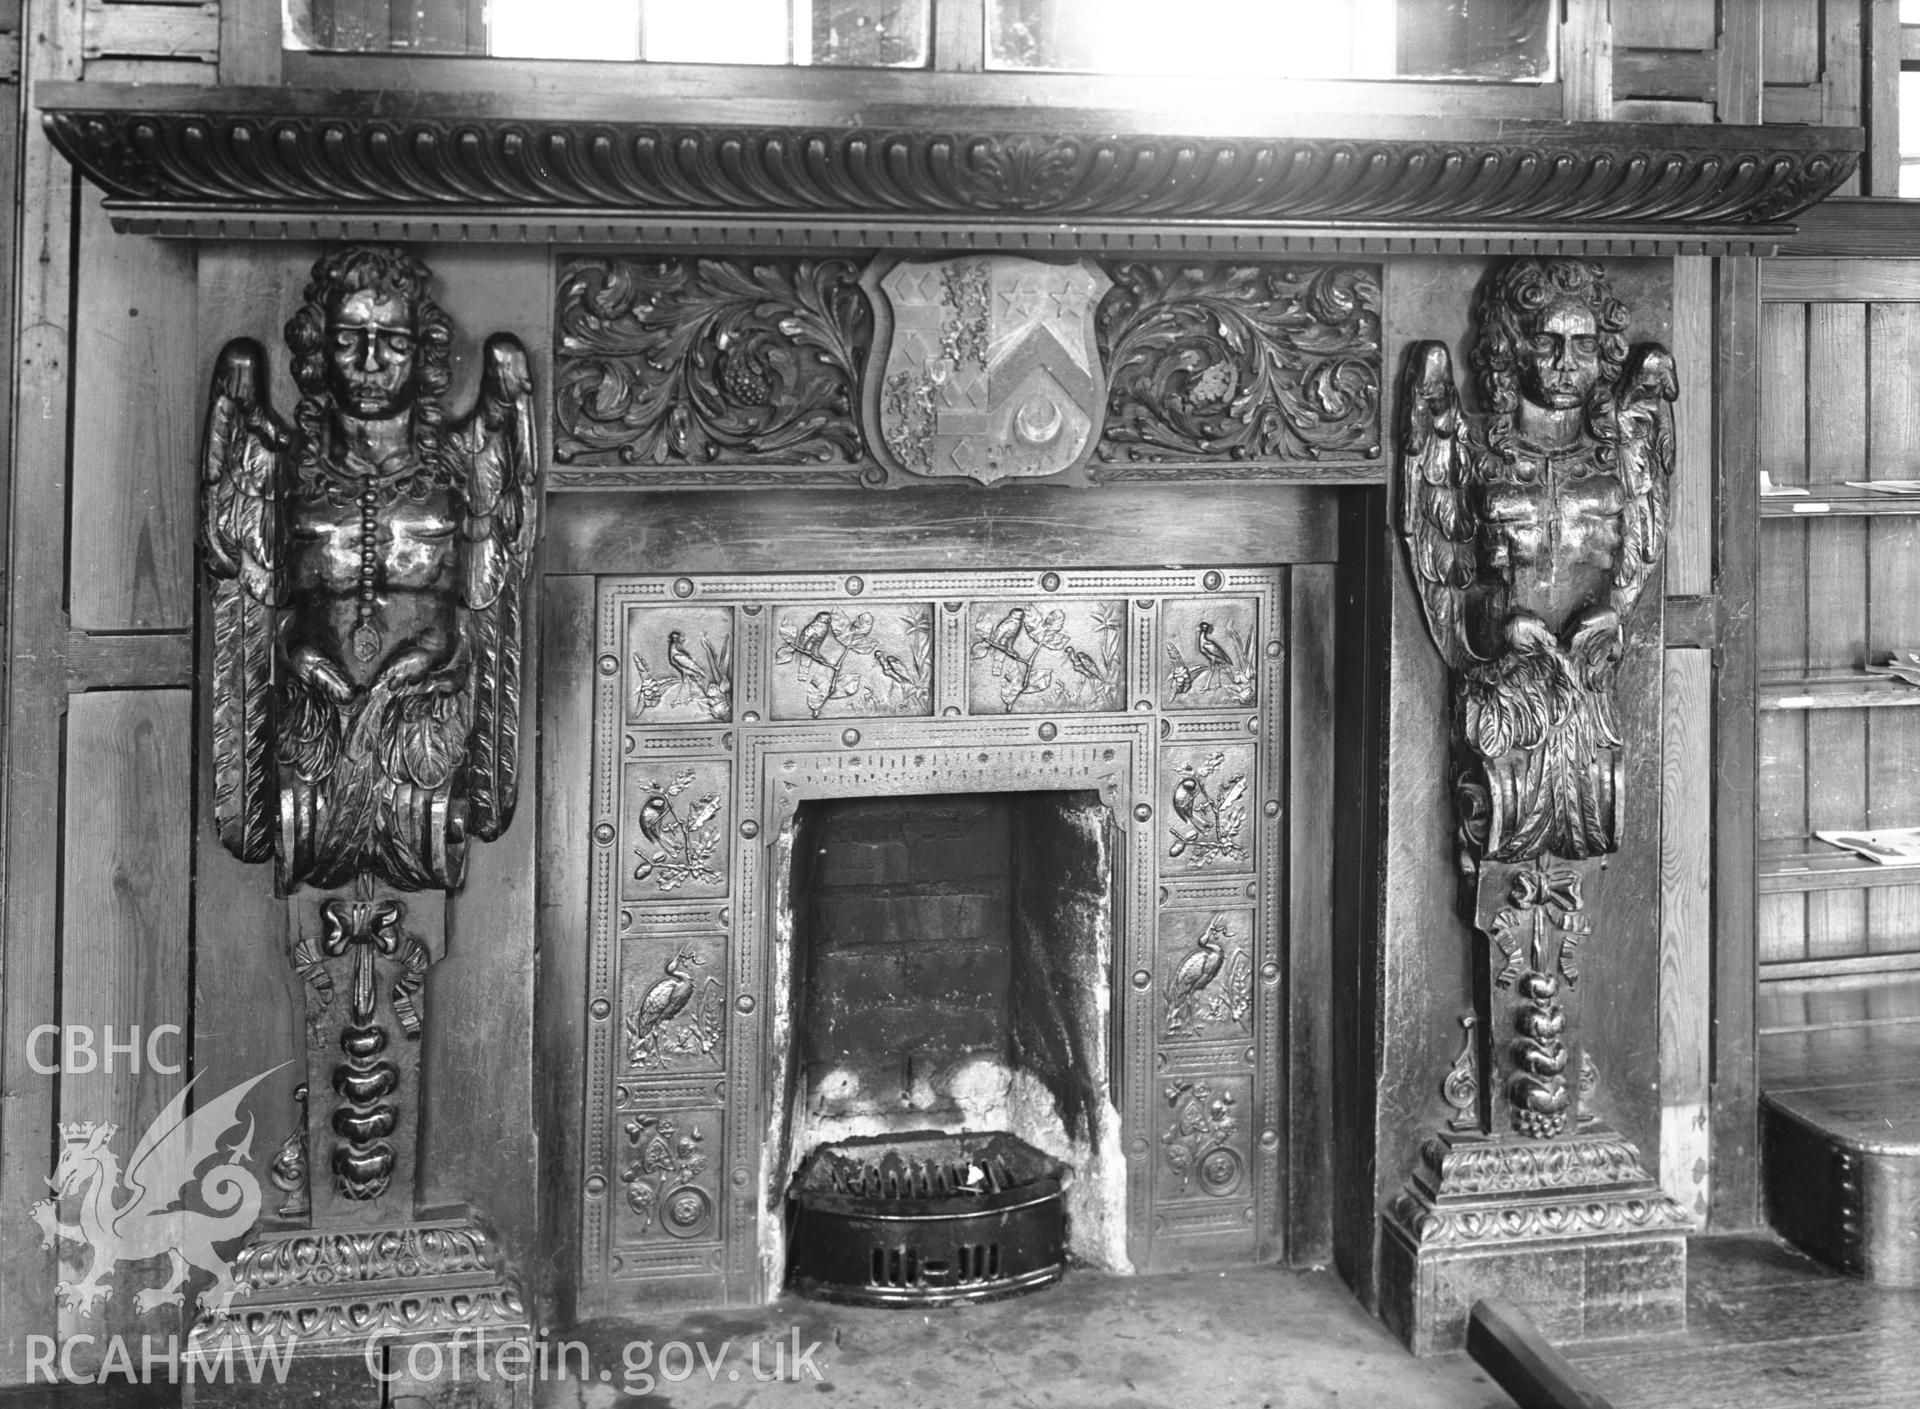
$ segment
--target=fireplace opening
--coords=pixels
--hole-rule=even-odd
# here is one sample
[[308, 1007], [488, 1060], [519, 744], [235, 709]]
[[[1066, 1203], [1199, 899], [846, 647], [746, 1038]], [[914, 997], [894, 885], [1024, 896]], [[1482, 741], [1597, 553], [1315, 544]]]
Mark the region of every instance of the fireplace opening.
[[[809, 1184], [843, 1202], [857, 1161], [907, 1183], [908, 1215], [919, 1221], [941, 1181], [967, 1181], [975, 1147], [1027, 1151], [1010, 1165], [1059, 1182], [1052, 1212], [1029, 1217], [1064, 1225], [1075, 1261], [1129, 1271], [1125, 1251], [1125, 1185], [1110, 1072], [1115, 876], [1114, 819], [1096, 791], [1088, 790], [843, 798], [802, 803], [785, 837], [789, 886], [778, 924], [785, 987], [772, 1034], [785, 1085], [770, 1129], [769, 1211], [797, 1217], [793, 1201]], [[897, 1283], [903, 1268], [934, 1263], [923, 1290], [943, 1300], [960, 1293], [979, 1251], [960, 1259], [937, 1237], [929, 1246], [875, 1242], [826, 1260]], [[769, 1217], [762, 1255], [797, 1285], [811, 1279], [788, 1265], [786, 1239], [799, 1233]], [[960, 1217], [986, 1192], [1006, 1207], [1033, 1204], [1015, 1188], [960, 1188]], [[1048, 1253], [1036, 1250], [1038, 1261], [995, 1269], [1038, 1285]], [[873, 1231], [856, 1208], [851, 1225], [861, 1238]], [[1030, 1224], [1008, 1235], [1022, 1245], [1036, 1236]], [[973, 1246], [956, 1227], [951, 1246]]]

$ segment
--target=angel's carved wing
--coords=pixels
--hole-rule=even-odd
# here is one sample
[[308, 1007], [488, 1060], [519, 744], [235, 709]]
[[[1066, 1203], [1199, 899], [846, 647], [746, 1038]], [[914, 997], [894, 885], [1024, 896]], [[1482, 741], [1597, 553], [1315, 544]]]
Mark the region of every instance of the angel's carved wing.
[[266, 354], [256, 341], [237, 338], [226, 345], [216, 361], [200, 459], [202, 483], [202, 538], [213, 586], [214, 662], [212, 685], [216, 823], [224, 846], [243, 861], [262, 861], [270, 855], [276, 811], [273, 754], [272, 701], [276, 609], [281, 603], [278, 496], [289, 431], [268, 403]]
[[1614, 575], [1614, 608], [1624, 617], [1662, 554], [1667, 527], [1668, 483], [1675, 461], [1673, 406], [1679, 392], [1673, 355], [1660, 344], [1648, 343], [1635, 347], [1615, 388], [1621, 474], [1630, 499], [1624, 516], [1621, 548]]
[[521, 585], [529, 574], [539, 524], [540, 484], [531, 377], [523, 344], [510, 335], [496, 334], [485, 344], [480, 398], [474, 412], [452, 435], [467, 470], [461, 516], [461, 597], [471, 628], [474, 709], [468, 760], [467, 835], [484, 841], [498, 837], [510, 823], [516, 798], [521, 656]]
[[1450, 669], [1463, 669], [1474, 657], [1465, 632], [1463, 594], [1476, 575], [1475, 526], [1464, 484], [1469, 460], [1466, 425], [1446, 345], [1425, 340], [1412, 346], [1401, 393], [1401, 500], [1402, 530], [1431, 634]]

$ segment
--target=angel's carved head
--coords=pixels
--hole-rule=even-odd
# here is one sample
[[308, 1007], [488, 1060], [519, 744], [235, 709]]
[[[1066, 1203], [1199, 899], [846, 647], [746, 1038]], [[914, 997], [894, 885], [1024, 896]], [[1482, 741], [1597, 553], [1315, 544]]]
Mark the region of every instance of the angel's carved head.
[[444, 413], [441, 402], [451, 383], [451, 321], [427, 293], [431, 275], [422, 263], [395, 247], [359, 245], [339, 249], [316, 261], [301, 306], [284, 331], [293, 357], [292, 372], [303, 397], [296, 418], [314, 442], [321, 422], [329, 411], [351, 418], [375, 419], [413, 412], [415, 449], [422, 460], [433, 461]]
[[1525, 402], [1553, 412], [1588, 406], [1618, 379], [1627, 355], [1628, 309], [1614, 296], [1601, 266], [1591, 261], [1566, 258], [1527, 258], [1509, 261], [1482, 284], [1478, 306], [1479, 336], [1473, 359], [1484, 399], [1495, 417], [1509, 422]]

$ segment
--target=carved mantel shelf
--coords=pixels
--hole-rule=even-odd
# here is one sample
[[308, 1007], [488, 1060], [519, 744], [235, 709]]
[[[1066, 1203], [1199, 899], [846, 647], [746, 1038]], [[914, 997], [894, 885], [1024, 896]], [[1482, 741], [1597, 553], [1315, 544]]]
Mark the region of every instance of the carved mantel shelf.
[[1251, 253], [1303, 250], [1469, 252], [1568, 247], [1593, 254], [1769, 253], [1793, 233], [1792, 218], [1835, 189], [1856, 168], [1860, 129], [1302, 117], [1282, 136], [1147, 134], [1107, 110], [945, 107], [759, 119], [634, 99], [616, 106], [572, 101], [545, 118], [510, 111], [511, 96], [64, 83], [37, 90], [51, 142], [105, 192], [119, 230], [205, 238], [357, 238], [829, 246], [991, 246], [1060, 249], [1156, 248]]

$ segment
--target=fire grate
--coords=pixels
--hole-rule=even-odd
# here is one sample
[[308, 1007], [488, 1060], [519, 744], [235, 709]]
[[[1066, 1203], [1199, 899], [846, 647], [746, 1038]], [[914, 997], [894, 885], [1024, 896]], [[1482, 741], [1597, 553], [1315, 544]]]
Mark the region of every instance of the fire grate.
[[804, 1296], [869, 1306], [914, 1306], [992, 1300], [1057, 1281], [1064, 1269], [1065, 1227], [1063, 1183], [1067, 1167], [1008, 1133], [915, 1133], [861, 1138], [820, 1146], [804, 1160], [793, 1181], [790, 1286]]

